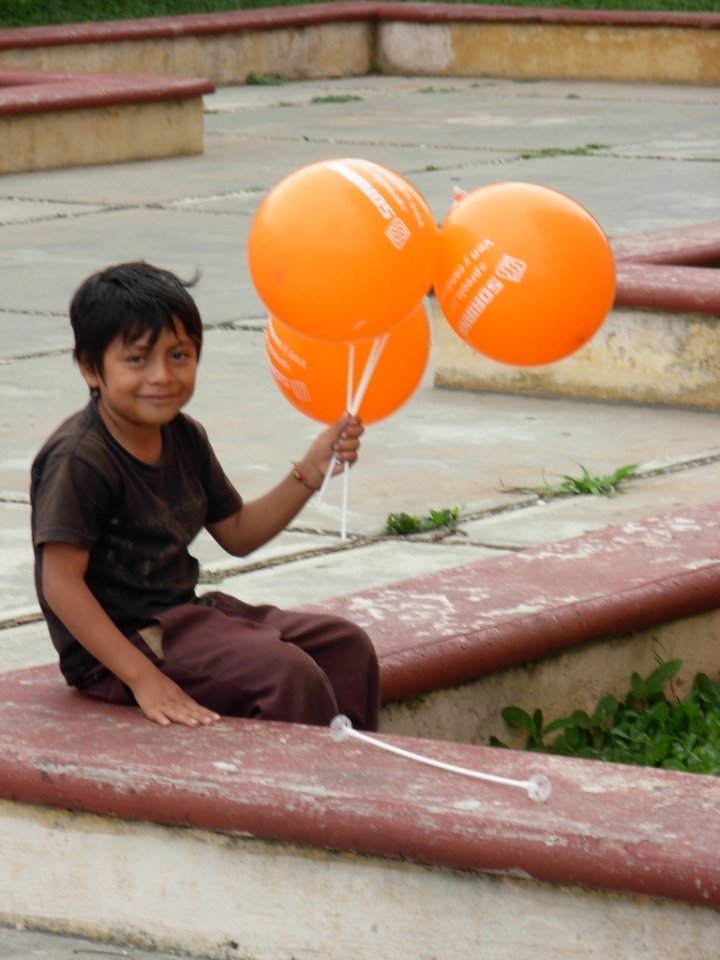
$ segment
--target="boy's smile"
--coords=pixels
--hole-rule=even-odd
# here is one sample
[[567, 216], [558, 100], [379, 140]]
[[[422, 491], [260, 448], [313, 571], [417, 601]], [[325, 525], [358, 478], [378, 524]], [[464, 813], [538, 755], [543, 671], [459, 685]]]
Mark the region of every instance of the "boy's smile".
[[99, 390], [98, 411], [113, 436], [135, 456], [148, 462], [156, 462], [162, 451], [160, 428], [171, 421], [193, 395], [197, 366], [197, 348], [177, 319], [173, 331], [163, 327], [155, 343], [151, 344], [151, 331], [147, 330], [134, 340], [125, 342], [120, 335], [110, 343], [104, 354], [102, 373], [81, 362], [83, 376], [90, 387]]

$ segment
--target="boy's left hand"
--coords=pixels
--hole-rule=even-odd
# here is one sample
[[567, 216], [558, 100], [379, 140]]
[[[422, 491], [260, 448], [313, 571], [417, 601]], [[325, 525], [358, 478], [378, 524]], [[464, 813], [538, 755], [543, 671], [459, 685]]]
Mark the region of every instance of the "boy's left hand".
[[364, 427], [359, 417], [345, 413], [342, 418], [319, 435], [301, 461], [297, 463], [297, 468], [302, 475], [307, 478], [308, 483], [317, 488], [321, 486], [334, 452], [337, 462], [333, 471], [333, 476], [343, 470], [345, 462], [352, 464], [357, 460], [360, 446], [360, 438], [364, 431]]

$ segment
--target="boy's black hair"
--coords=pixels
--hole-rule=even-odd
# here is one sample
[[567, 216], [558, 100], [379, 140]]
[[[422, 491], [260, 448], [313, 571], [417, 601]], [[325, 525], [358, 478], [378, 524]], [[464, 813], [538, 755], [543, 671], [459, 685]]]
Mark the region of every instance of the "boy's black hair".
[[110, 343], [119, 335], [128, 343], [150, 330], [152, 346], [156, 342], [163, 328], [174, 331], [174, 319], [179, 320], [196, 347], [199, 359], [202, 342], [202, 321], [197, 307], [187, 289], [197, 282], [197, 277], [190, 281], [184, 281], [168, 271], [143, 262], [135, 262], [116, 265], [92, 275], [85, 280], [74, 294], [70, 307], [70, 318], [75, 338], [74, 358], [90, 364], [102, 376], [104, 354]]

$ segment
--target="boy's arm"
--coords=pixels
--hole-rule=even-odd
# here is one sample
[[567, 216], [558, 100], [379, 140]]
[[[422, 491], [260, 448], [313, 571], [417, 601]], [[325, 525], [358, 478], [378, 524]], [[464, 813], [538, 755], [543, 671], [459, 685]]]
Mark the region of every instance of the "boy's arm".
[[190, 726], [212, 723], [220, 719], [219, 715], [199, 705], [186, 694], [171, 680], [163, 675], [143, 653], [134, 647], [112, 622], [89, 589], [84, 579], [88, 564], [89, 552], [71, 544], [53, 541], [43, 544], [43, 567], [42, 576], [44, 596], [50, 607], [80, 644], [131, 689], [139, 706], [148, 718], [164, 726], [175, 722]]
[[322, 483], [334, 452], [338, 461], [333, 473], [341, 472], [344, 462], [352, 463], [357, 459], [363, 427], [360, 419], [346, 415], [322, 433], [314, 442], [302, 460], [298, 462], [297, 469], [306, 482], [299, 482], [291, 472], [275, 487], [262, 497], [244, 504], [240, 510], [224, 520], [207, 526], [208, 531], [227, 552], [235, 556], [245, 556], [272, 539], [288, 525]]

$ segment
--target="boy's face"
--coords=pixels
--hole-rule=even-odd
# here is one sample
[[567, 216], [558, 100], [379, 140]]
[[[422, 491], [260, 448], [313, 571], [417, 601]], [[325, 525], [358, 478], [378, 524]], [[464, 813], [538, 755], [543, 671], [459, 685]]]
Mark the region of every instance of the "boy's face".
[[180, 321], [175, 320], [174, 332], [164, 327], [154, 345], [150, 345], [151, 335], [149, 330], [133, 341], [125, 342], [119, 335], [110, 343], [104, 355], [102, 376], [94, 369], [81, 362], [80, 369], [88, 385], [99, 390], [101, 403], [113, 419], [135, 427], [158, 427], [170, 422], [193, 395], [197, 368], [197, 350]]

